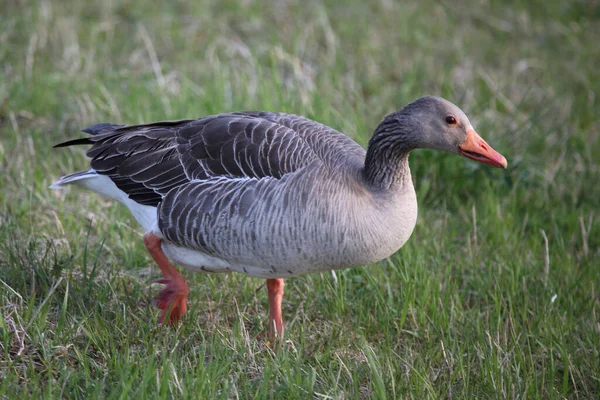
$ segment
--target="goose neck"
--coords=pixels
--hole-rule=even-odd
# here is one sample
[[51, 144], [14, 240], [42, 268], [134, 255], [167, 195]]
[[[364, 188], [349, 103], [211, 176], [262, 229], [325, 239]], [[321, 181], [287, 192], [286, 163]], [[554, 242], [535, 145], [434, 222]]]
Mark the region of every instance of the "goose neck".
[[363, 171], [364, 178], [370, 186], [382, 190], [399, 189], [403, 188], [406, 184], [412, 184], [410, 170], [408, 160], [410, 151], [416, 147], [416, 142], [411, 134], [397, 130], [397, 123], [391, 124], [385, 120], [376, 129], [369, 143]]

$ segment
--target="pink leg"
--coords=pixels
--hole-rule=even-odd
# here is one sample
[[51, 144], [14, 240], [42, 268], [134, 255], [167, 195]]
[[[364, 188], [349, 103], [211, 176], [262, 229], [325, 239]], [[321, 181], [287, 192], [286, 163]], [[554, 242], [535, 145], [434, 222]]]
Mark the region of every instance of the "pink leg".
[[267, 279], [267, 284], [270, 308], [270, 312], [268, 333], [270, 337], [283, 339], [284, 331], [281, 308], [284, 291], [284, 279], [279, 278], [277, 279]]
[[162, 250], [161, 245], [162, 239], [151, 232], [147, 232], [144, 236], [144, 243], [148, 251], [161, 270], [163, 278], [156, 280], [157, 283], [165, 284], [166, 286], [158, 295], [156, 299], [156, 304], [162, 311], [160, 315], [160, 324], [164, 323], [168, 315], [169, 318], [167, 324], [172, 325], [178, 321], [187, 309], [187, 298], [189, 291], [189, 286], [183, 277], [175, 268], [168, 259]]

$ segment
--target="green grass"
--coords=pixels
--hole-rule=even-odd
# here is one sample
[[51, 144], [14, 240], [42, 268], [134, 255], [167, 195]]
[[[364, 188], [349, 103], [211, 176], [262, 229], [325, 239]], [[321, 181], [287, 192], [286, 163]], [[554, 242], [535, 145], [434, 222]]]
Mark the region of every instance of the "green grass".
[[[77, 0], [27, 2], [2, 2], [0, 44], [0, 398], [377, 398], [598, 398], [600, 394], [600, 99], [600, 7], [596, 1], [433, 1], [378, 2], [318, 0], [269, 2], [239, 1], [154, 2], [150, 5], [124, 0], [93, 2]], [[82, 149], [52, 150], [53, 143], [79, 136], [79, 129], [98, 122], [133, 123], [201, 116], [225, 111], [260, 109], [300, 113], [344, 131], [364, 145], [381, 116], [425, 94], [443, 95], [463, 107], [479, 133], [509, 160], [508, 171], [499, 171], [447, 154], [419, 150], [410, 157], [421, 211], [413, 237], [395, 256], [375, 265], [338, 272], [337, 286], [327, 273], [288, 279], [283, 309], [289, 344], [275, 354], [257, 336], [266, 330], [267, 302], [263, 281], [239, 275], [184, 274], [191, 282], [190, 311], [178, 328], [159, 328], [152, 300], [159, 288], [151, 283], [159, 274], [142, 244], [141, 231], [125, 208], [78, 189], [53, 192], [47, 187], [60, 175], [87, 167]]]

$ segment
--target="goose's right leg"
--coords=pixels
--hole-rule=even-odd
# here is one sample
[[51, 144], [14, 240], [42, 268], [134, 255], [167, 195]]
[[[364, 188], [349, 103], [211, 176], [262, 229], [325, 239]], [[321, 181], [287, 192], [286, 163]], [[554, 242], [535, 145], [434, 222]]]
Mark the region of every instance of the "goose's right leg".
[[281, 308], [284, 291], [284, 279], [279, 278], [277, 279], [267, 279], [267, 284], [269, 300], [270, 310], [268, 333], [269, 337], [274, 338], [283, 339], [284, 331]]

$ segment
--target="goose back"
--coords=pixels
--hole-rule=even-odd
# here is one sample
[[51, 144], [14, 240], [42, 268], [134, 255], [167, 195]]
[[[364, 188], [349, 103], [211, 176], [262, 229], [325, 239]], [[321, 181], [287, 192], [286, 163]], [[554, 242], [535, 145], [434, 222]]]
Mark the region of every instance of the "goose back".
[[141, 204], [156, 206], [170, 190], [192, 181], [220, 177], [228, 179], [245, 178], [280, 178], [299, 169], [318, 158], [327, 167], [336, 168], [345, 163], [360, 163], [364, 158], [364, 150], [348, 137], [333, 129], [306, 118], [290, 114], [263, 112], [240, 112], [215, 115], [193, 120], [169, 121], [143, 125], [127, 126], [108, 124], [98, 124], [83, 130], [93, 136], [59, 144], [55, 147], [79, 144], [93, 144], [86, 154], [91, 160], [91, 167], [99, 174], [106, 175], [133, 200]]

